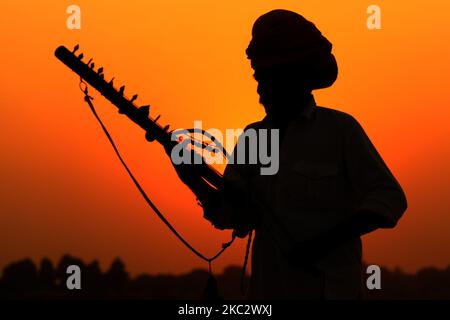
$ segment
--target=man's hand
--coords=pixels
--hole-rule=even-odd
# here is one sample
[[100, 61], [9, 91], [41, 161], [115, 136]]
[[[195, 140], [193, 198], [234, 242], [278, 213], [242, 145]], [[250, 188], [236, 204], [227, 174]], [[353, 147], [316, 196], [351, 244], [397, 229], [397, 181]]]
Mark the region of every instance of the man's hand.
[[312, 266], [344, 242], [356, 238], [385, 226], [387, 222], [380, 215], [370, 211], [363, 210], [357, 212], [327, 232], [308, 240], [295, 243], [288, 255], [288, 260], [292, 262], [295, 265], [308, 268]]

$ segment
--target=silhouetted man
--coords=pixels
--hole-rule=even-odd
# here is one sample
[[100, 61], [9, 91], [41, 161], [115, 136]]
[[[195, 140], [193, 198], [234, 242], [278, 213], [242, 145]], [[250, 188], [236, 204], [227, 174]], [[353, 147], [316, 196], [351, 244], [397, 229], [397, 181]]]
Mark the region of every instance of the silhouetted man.
[[355, 299], [361, 297], [361, 243], [360, 236], [380, 228], [393, 228], [407, 207], [404, 193], [361, 127], [353, 117], [343, 112], [316, 106], [311, 91], [331, 86], [337, 78], [337, 66], [330, 43], [312, 23], [296, 13], [284, 10], [274, 10], [259, 17], [253, 26], [251, 42], [247, 50], [258, 86], [258, 93], [267, 115], [263, 120], [249, 125], [246, 129], [279, 129], [281, 142], [278, 174], [270, 176], [261, 175], [257, 165], [243, 164], [228, 164], [224, 176], [226, 182], [219, 196], [204, 204], [205, 216], [219, 229], [234, 229], [241, 238], [255, 229], [252, 257], [252, 273], [247, 297], [255, 298]]

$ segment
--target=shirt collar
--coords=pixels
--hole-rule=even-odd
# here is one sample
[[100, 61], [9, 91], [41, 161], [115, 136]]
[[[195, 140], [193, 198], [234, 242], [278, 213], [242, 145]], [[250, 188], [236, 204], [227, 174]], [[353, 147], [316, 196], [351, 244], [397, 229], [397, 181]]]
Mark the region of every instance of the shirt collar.
[[[312, 118], [317, 106], [313, 95], [312, 94], [310, 98], [308, 101], [301, 111], [296, 117], [292, 118], [292, 120], [300, 118], [304, 118], [308, 120]], [[262, 121], [263, 122], [267, 124], [270, 124], [271, 122], [270, 118], [266, 115]]]
[[316, 103], [313, 95], [311, 95], [311, 98], [303, 109], [300, 115], [302, 117], [304, 117], [308, 119], [311, 119], [314, 112], [316, 108]]

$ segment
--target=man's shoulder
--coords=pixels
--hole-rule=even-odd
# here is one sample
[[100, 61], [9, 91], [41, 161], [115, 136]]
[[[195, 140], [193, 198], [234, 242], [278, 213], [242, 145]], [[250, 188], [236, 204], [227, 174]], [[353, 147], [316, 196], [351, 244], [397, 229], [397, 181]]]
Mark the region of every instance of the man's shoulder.
[[255, 129], [253, 130], [263, 129], [265, 126], [264, 121], [265, 123], [265, 118], [259, 121], [253, 122], [247, 125], [244, 129], [244, 131], [248, 130], [249, 129]]
[[318, 113], [319, 117], [323, 117], [330, 118], [334, 119], [340, 123], [345, 126], [350, 126], [357, 125], [358, 121], [350, 114], [343, 111], [326, 107], [318, 106], [316, 108], [316, 112]]

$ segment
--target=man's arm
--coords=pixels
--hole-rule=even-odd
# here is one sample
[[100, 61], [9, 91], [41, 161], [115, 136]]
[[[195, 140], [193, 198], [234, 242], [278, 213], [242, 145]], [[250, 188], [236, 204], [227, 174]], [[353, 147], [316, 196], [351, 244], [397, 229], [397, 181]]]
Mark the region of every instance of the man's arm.
[[[250, 185], [250, 181], [254, 170], [257, 170], [258, 166], [239, 162], [237, 156], [238, 148], [236, 147], [244, 142], [246, 145], [245, 150], [250, 150], [247, 140], [244, 140], [246, 135], [241, 135], [231, 155], [233, 161], [226, 166], [224, 174], [222, 187], [212, 196], [208, 200], [204, 207], [204, 217], [211, 222], [217, 229], [234, 229], [238, 237], [244, 237], [259, 224], [262, 215], [255, 199]], [[243, 130], [245, 131], [252, 126], [248, 126]]]
[[238, 237], [245, 237], [250, 231], [256, 227], [259, 222], [260, 214], [253, 200], [245, 178], [239, 169], [240, 165], [227, 165], [224, 175], [222, 188], [216, 191], [205, 203], [203, 207], [204, 211], [204, 217], [212, 223], [217, 229], [234, 229]]
[[[350, 116], [347, 122], [348, 128], [345, 141], [345, 161], [348, 178], [359, 201], [359, 205], [355, 213], [356, 222], [360, 220], [358, 214], [367, 218], [368, 221], [374, 224], [374, 228], [394, 228], [407, 208], [407, 203], [405, 195], [401, 187], [385, 163], [358, 122]], [[360, 235], [364, 234], [373, 230], [366, 231], [362, 227]]]
[[297, 250], [302, 250], [302, 256], [309, 255], [312, 260], [321, 256], [345, 241], [356, 238], [380, 228], [393, 228], [406, 210], [407, 204], [405, 195], [401, 187], [384, 162], [359, 123], [348, 115], [343, 124], [345, 129], [344, 154], [345, 167], [348, 178], [359, 202], [355, 212], [325, 234], [304, 243], [298, 244]]

